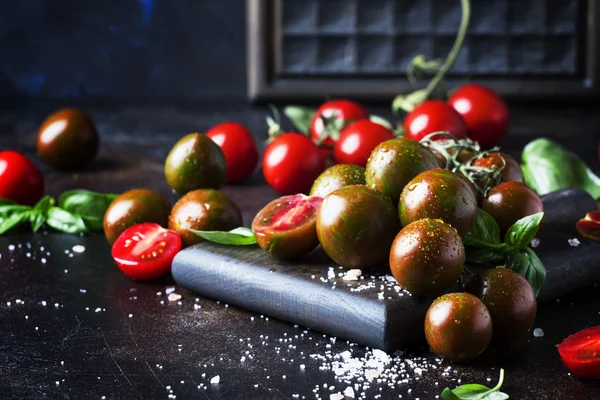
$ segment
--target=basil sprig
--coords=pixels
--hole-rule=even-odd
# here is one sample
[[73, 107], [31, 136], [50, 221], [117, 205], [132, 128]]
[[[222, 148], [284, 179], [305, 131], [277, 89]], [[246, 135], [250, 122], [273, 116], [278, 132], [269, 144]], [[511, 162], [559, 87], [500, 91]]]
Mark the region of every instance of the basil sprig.
[[257, 243], [256, 239], [252, 230], [245, 227], [239, 227], [229, 231], [202, 231], [190, 229], [191, 232], [208, 241], [226, 245], [252, 245]]
[[492, 388], [489, 388], [480, 384], [468, 384], [462, 385], [454, 389], [446, 388], [442, 393], [442, 400], [502, 400], [510, 398], [507, 394], [499, 391], [504, 381], [504, 370], [501, 368], [499, 380], [496, 386]]
[[85, 190], [74, 190], [63, 193], [60, 197], [58, 206], [55, 205], [55, 201], [51, 196], [46, 196], [41, 199], [32, 207], [16, 204], [6, 199], [0, 199], [0, 234], [3, 234], [17, 227], [29, 223], [32, 231], [36, 232], [45, 224], [58, 231], [68, 233], [88, 233], [102, 230], [104, 215], [108, 207], [118, 195], [97, 193]]
[[544, 283], [546, 276], [546, 271], [542, 262], [528, 245], [535, 238], [544, 214], [543, 212], [525, 217], [515, 222], [508, 230], [502, 242], [498, 225], [494, 218], [482, 209], [478, 209], [478, 212], [475, 225], [472, 229], [463, 239], [467, 252], [467, 261], [477, 263], [504, 262], [506, 267], [515, 271], [527, 279], [537, 296]]

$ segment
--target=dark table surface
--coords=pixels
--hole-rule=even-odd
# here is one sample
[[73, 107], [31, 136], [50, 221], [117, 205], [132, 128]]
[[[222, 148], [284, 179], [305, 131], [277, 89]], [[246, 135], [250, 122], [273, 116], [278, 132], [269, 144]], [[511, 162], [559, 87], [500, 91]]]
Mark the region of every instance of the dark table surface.
[[[285, 398], [330, 399], [330, 394], [352, 390], [357, 398], [436, 398], [445, 387], [474, 382], [494, 386], [501, 367], [507, 371], [503, 390], [516, 399], [600, 399], [600, 384], [571, 376], [561, 362], [555, 347], [564, 337], [581, 329], [600, 324], [600, 300], [595, 282], [589, 288], [540, 306], [534, 327], [543, 329], [543, 337], [531, 335], [521, 343], [505, 348], [492, 348], [476, 361], [464, 365], [444, 362], [421, 345], [389, 356], [351, 343], [198, 296], [176, 286], [170, 279], [149, 283], [134, 282], [122, 274], [113, 263], [103, 236], [81, 236], [44, 232], [0, 237], [0, 398], [70, 398], [95, 399], [132, 398], [274, 399]], [[247, 124], [261, 141], [265, 139], [264, 109], [215, 104], [180, 107], [145, 106], [141, 107], [90, 106], [86, 108], [96, 121], [104, 142], [100, 157], [89, 169], [76, 173], [63, 173], [44, 168], [48, 193], [55, 195], [69, 188], [86, 188], [99, 191], [122, 192], [133, 187], [150, 187], [174, 199], [164, 181], [161, 164], [173, 143], [185, 133], [204, 130], [221, 121], [236, 120]], [[542, 106], [512, 106], [512, 129], [502, 148], [515, 156], [528, 141], [539, 136], [551, 137], [581, 155], [598, 172], [599, 114], [596, 106]], [[0, 109], [0, 149], [17, 149], [33, 156], [35, 132], [39, 123], [57, 104], [10, 104]], [[266, 186], [258, 173], [245, 185], [223, 188], [241, 207], [247, 224], [256, 211], [276, 194]], [[182, 299], [170, 302], [165, 292], [173, 290]], [[369, 382], [364, 373], [376, 377]], [[210, 383], [217, 375], [220, 383]]]

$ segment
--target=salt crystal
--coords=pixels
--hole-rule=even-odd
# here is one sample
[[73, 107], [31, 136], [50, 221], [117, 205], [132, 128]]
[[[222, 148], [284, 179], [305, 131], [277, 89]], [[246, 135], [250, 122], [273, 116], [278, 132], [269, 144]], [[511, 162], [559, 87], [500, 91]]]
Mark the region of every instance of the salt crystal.
[[220, 376], [218, 375], [211, 378], [210, 383], [213, 384], [219, 384], [220, 382]]
[[103, 310], [99, 307], [95, 309], [96, 314], [97, 313], [102, 311]]
[[352, 387], [348, 387], [343, 391], [344, 396], [346, 396], [350, 398], [354, 398], [355, 396], [355, 395], [354, 391]]
[[378, 349], [374, 349], [373, 352], [373, 356], [381, 361], [386, 363], [389, 361], [389, 357], [388, 354], [383, 351]]
[[347, 271], [345, 275], [343, 276], [343, 280], [348, 281], [354, 281], [358, 280], [361, 275], [362, 275], [362, 271], [359, 269], [352, 269], [348, 271]]
[[133, 317], [133, 314], [129, 314], [128, 317], [131, 318]]
[[382, 299], [382, 301], [385, 297], [383, 292], [379, 292], [381, 293], [378, 293], [378, 299]]
[[156, 292], [157, 297], [158, 296], [161, 296], [162, 294], [162, 292], [158, 291], [160, 292]]
[[303, 370], [305, 369], [305, 365], [304, 364], [300, 364], [300, 369]]
[[379, 371], [372, 369], [369, 369], [365, 370], [365, 375], [366, 379], [370, 381], [378, 377], [379, 377], [380, 373]]
[[540, 239], [539, 238], [535, 238], [531, 240], [530, 245], [532, 248], [536, 248], [538, 247], [540, 243]]
[[181, 295], [174, 293], [170, 293], [168, 296], [168, 300], [171, 301], [176, 301], [181, 299], [182, 297]]
[[328, 271], [328, 273], [327, 277], [330, 279], [335, 278], [335, 273], [333, 269], [333, 268], [330, 267]]
[[543, 337], [544, 335], [544, 331], [540, 328], [535, 328], [533, 332], [534, 337]]
[[175, 288], [173, 287], [168, 287], [170, 288], [166, 288], [165, 292], [167, 295], [175, 291]]
[[88, 291], [85, 289], [80, 289], [79, 291], [82, 293], [86, 293]]
[[576, 238], [571, 238], [573, 239], [568, 239], [568, 242], [570, 246], [575, 247], [579, 246], [582, 243]]
[[344, 396], [342, 394], [338, 393], [333, 393], [335, 394], [330, 394], [330, 400], [343, 400], [344, 398]]
[[76, 253], [83, 253], [85, 251], [85, 247], [82, 245], [76, 245], [72, 247], [72, 251]]

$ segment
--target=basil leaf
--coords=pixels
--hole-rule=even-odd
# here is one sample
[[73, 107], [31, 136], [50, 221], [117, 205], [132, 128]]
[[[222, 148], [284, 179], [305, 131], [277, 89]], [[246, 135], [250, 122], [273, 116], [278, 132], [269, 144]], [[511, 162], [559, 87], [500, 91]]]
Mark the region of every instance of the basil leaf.
[[504, 262], [504, 254], [502, 251], [485, 248], [466, 248], [466, 259], [470, 262], [483, 264], [495, 262]]
[[230, 231], [202, 231], [190, 229], [190, 231], [206, 240], [217, 243], [227, 245], [251, 245], [257, 243], [256, 239], [252, 230], [244, 227], [240, 227]]
[[453, 389], [446, 388], [442, 393], [442, 399], [447, 400], [500, 400], [509, 399], [508, 395], [499, 391], [504, 381], [504, 370], [501, 368], [499, 380], [496, 386], [491, 389], [483, 385], [477, 384], [466, 384]]
[[39, 213], [45, 214], [48, 212], [49, 208], [53, 206], [55, 202], [53, 198], [49, 196], [45, 196], [37, 202], [34, 207], [34, 211], [41, 212]]
[[81, 216], [71, 213], [58, 207], [51, 207], [47, 214], [47, 224], [58, 231], [66, 233], [76, 233], [89, 232], [84, 221]]
[[523, 167], [525, 178], [525, 183], [541, 195], [564, 188], [579, 188], [588, 191], [595, 198], [600, 198], [600, 177], [594, 174], [588, 166], [577, 156], [556, 143], [545, 138], [539, 138], [526, 145], [522, 153]]
[[370, 118], [370, 121], [383, 126], [393, 131], [394, 129], [393, 125], [387, 120], [385, 118], [375, 115], [370, 115], [369, 120]]
[[114, 194], [106, 194], [83, 190], [72, 190], [62, 194], [59, 199], [59, 207], [73, 214], [79, 215], [83, 219], [88, 230], [93, 231], [99, 231], [103, 229], [103, 220], [106, 210], [118, 195]]
[[476, 221], [474, 226], [463, 239], [464, 244], [477, 247], [483, 247], [498, 248], [500, 245], [500, 232], [498, 224], [492, 216], [483, 210], [479, 208], [477, 214]]
[[304, 134], [308, 134], [309, 132], [313, 117], [317, 110], [311, 108], [296, 106], [286, 106], [283, 110], [284, 113], [298, 131]]
[[31, 207], [22, 205], [14, 204], [7, 204], [5, 205], [0, 205], [0, 222], [5, 219], [10, 217], [14, 214], [28, 211], [33, 209]]
[[511, 247], [517, 249], [526, 247], [535, 237], [539, 229], [544, 213], [539, 213], [527, 216], [518, 220], [510, 227], [505, 236], [505, 242]]
[[537, 296], [544, 284], [546, 276], [546, 270], [543, 264], [536, 254], [531, 248], [527, 247], [527, 248], [510, 252], [507, 257], [506, 267], [515, 271], [525, 278], [529, 282]]
[[[26, 211], [21, 211], [13, 213], [4, 218], [0, 222], [0, 235], [5, 233], [16, 227], [29, 221], [30, 215], [30, 210]], [[26, 208], [30, 209], [29, 207]]]

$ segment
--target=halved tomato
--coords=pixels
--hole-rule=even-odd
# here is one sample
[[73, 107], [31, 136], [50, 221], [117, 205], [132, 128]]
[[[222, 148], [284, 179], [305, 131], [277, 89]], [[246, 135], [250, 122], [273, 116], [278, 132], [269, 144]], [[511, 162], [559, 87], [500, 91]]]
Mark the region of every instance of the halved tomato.
[[585, 329], [574, 334], [568, 337], [557, 346], [560, 355], [563, 362], [572, 373], [583, 378], [600, 379], [600, 326]]
[[126, 229], [117, 239], [112, 248], [112, 256], [119, 268], [129, 277], [140, 280], [151, 280], [169, 273], [174, 256], [180, 251], [182, 243], [180, 237], [176, 232], [166, 229], [155, 223], [142, 223]]

